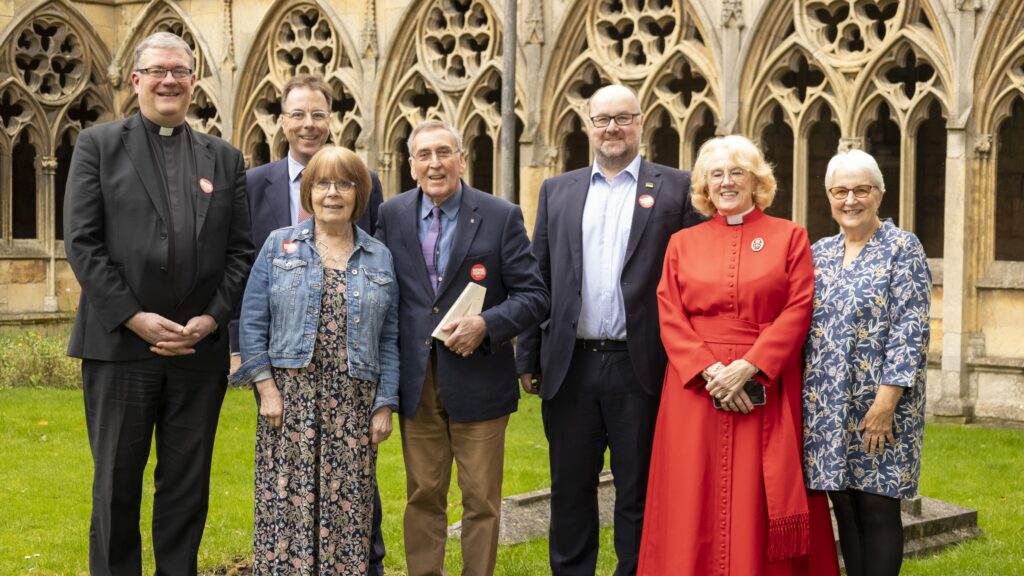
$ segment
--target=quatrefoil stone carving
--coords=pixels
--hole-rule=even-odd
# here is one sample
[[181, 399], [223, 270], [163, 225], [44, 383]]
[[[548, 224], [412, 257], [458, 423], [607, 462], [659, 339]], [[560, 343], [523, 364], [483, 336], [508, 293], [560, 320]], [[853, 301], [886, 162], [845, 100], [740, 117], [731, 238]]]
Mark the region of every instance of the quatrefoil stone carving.
[[81, 39], [70, 28], [66, 23], [51, 18], [38, 18], [23, 27], [17, 37], [14, 59], [15, 67], [27, 87], [42, 100], [48, 103], [55, 103], [67, 99], [76, 92], [88, 75], [84, 59]]

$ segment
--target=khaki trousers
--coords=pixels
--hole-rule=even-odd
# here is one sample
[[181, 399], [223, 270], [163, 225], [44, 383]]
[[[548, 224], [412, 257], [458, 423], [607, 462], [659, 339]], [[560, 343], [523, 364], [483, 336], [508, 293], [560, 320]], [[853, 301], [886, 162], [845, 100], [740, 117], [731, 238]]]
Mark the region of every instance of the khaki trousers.
[[457, 478], [463, 495], [462, 537], [463, 576], [490, 576], [494, 572], [499, 531], [505, 432], [509, 416], [481, 422], [461, 423], [450, 419], [441, 403], [432, 357], [428, 364], [420, 402], [415, 418], [399, 418], [404, 459], [407, 477], [407, 505], [404, 518], [404, 543], [409, 576], [443, 576], [447, 530], [447, 498], [450, 484], [453, 457], [457, 467]]

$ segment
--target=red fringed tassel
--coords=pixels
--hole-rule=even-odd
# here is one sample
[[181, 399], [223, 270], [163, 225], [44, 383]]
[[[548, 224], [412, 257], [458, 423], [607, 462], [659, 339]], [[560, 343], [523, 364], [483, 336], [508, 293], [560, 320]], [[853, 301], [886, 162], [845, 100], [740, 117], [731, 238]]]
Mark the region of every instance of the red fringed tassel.
[[768, 561], [773, 562], [795, 558], [807, 555], [809, 550], [810, 532], [809, 514], [804, 513], [780, 518], [769, 519], [768, 549], [767, 553]]

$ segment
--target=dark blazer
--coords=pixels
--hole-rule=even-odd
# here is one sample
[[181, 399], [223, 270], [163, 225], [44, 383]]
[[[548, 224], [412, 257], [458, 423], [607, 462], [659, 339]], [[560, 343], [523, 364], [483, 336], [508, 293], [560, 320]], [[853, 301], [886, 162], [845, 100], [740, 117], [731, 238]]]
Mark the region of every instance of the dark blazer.
[[[540, 321], [548, 312], [548, 296], [527, 236], [521, 211], [518, 206], [463, 184], [463, 191], [455, 236], [445, 275], [436, 295], [431, 287], [418, 236], [421, 195], [419, 188], [407, 191], [382, 204], [376, 235], [391, 250], [399, 283], [400, 353], [399, 411], [406, 417], [416, 416], [431, 348], [436, 347], [440, 395], [445, 409], [452, 418], [461, 422], [475, 422], [501, 417], [516, 410], [519, 396], [514, 362], [513, 337]], [[431, 333], [471, 279], [471, 269], [486, 270], [486, 277], [476, 281], [487, 288], [482, 315], [486, 322], [487, 336], [479, 348], [467, 358], [455, 355], [439, 342], [433, 343]]]
[[[582, 222], [584, 207], [591, 180], [592, 167], [588, 166], [546, 180], [541, 188], [532, 246], [551, 296], [551, 314], [543, 323], [519, 337], [517, 352], [518, 372], [541, 373], [540, 396], [546, 400], [554, 397], [566, 376], [573, 354], [578, 320], [582, 304], [581, 296], [583, 251]], [[660, 394], [667, 358], [660, 338], [656, 290], [661, 274], [665, 252], [670, 236], [679, 229], [701, 222], [701, 217], [690, 205], [690, 173], [642, 160], [638, 174], [637, 198], [620, 280], [626, 314], [628, 349], [636, 377], [646, 391], [655, 395]], [[655, 202], [646, 209], [638, 200], [648, 194]]]
[[[225, 329], [242, 295], [254, 252], [245, 188], [244, 164], [241, 152], [219, 138], [191, 130], [197, 175], [214, 183], [212, 193], [204, 193], [195, 182], [196, 214], [196, 274], [192, 289], [180, 302], [175, 300], [171, 286], [167, 197], [151, 155], [147, 134], [139, 114], [129, 118], [88, 128], [79, 135], [71, 162], [64, 207], [65, 249], [68, 260], [82, 288], [79, 310], [73, 326], [68, 353], [79, 358], [112, 361], [136, 360], [155, 357], [146, 343], [122, 324], [138, 311], [154, 312], [184, 325], [192, 317], [208, 313]], [[173, 359], [192, 368], [226, 370], [228, 365], [228, 330], [219, 330], [197, 343], [196, 354]]]
[[[265, 164], [249, 169], [246, 173], [246, 180], [252, 228], [252, 240], [257, 252], [261, 249], [270, 233], [274, 230], [292, 225], [291, 219], [288, 159], [286, 157], [277, 161]], [[357, 224], [362, 229], [372, 236], [375, 231], [379, 208], [383, 200], [382, 187], [376, 172], [371, 170], [371, 190], [368, 204]], [[239, 350], [237, 315], [229, 324], [230, 342], [230, 351], [236, 354]]]

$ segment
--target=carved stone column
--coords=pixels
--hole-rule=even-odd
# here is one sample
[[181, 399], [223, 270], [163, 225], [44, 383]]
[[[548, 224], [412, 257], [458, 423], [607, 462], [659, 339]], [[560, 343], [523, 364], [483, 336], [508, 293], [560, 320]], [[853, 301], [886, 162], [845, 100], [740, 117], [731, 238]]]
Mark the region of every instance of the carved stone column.
[[371, 159], [376, 158], [382, 163], [381, 155], [375, 153], [382, 149], [377, 139], [376, 120], [376, 96], [378, 88], [378, 71], [379, 55], [378, 36], [376, 22], [377, 13], [375, 0], [368, 0], [365, 4], [365, 15], [361, 38], [360, 54], [363, 72], [362, 124], [363, 128], [356, 142], [356, 150], [371, 168], [375, 168]]
[[721, 84], [723, 108], [722, 115], [718, 128], [718, 134], [731, 134], [736, 131], [739, 113], [740, 75], [742, 64], [739, 60], [739, 56], [745, 26], [741, 0], [723, 0], [721, 12], [722, 38], [722, 49]]
[[957, 0], [954, 12], [950, 14], [955, 31], [954, 72], [956, 80], [947, 132], [947, 148], [945, 190], [945, 214], [942, 301], [942, 356], [940, 381], [930, 386], [930, 392], [939, 396], [932, 404], [933, 415], [938, 419], [965, 422], [973, 418], [968, 364], [970, 339], [971, 275], [972, 256], [970, 222], [975, 203], [970, 199], [970, 192], [977, 183], [972, 180], [971, 163], [975, 161], [988, 162], [988, 152], [991, 148], [991, 139], [981, 139], [976, 142], [965, 120], [973, 103], [973, 97], [970, 67], [975, 44], [977, 12], [981, 9], [980, 2]]
[[42, 185], [37, 187], [39, 202], [40, 216], [38, 220], [42, 221], [39, 236], [49, 256], [47, 271], [46, 292], [43, 302], [43, 312], [58, 312], [58, 301], [56, 295], [55, 235], [56, 216], [53, 209], [56, 205], [55, 196], [55, 179], [58, 163], [56, 156], [43, 156], [40, 161], [40, 177], [38, 182]]

